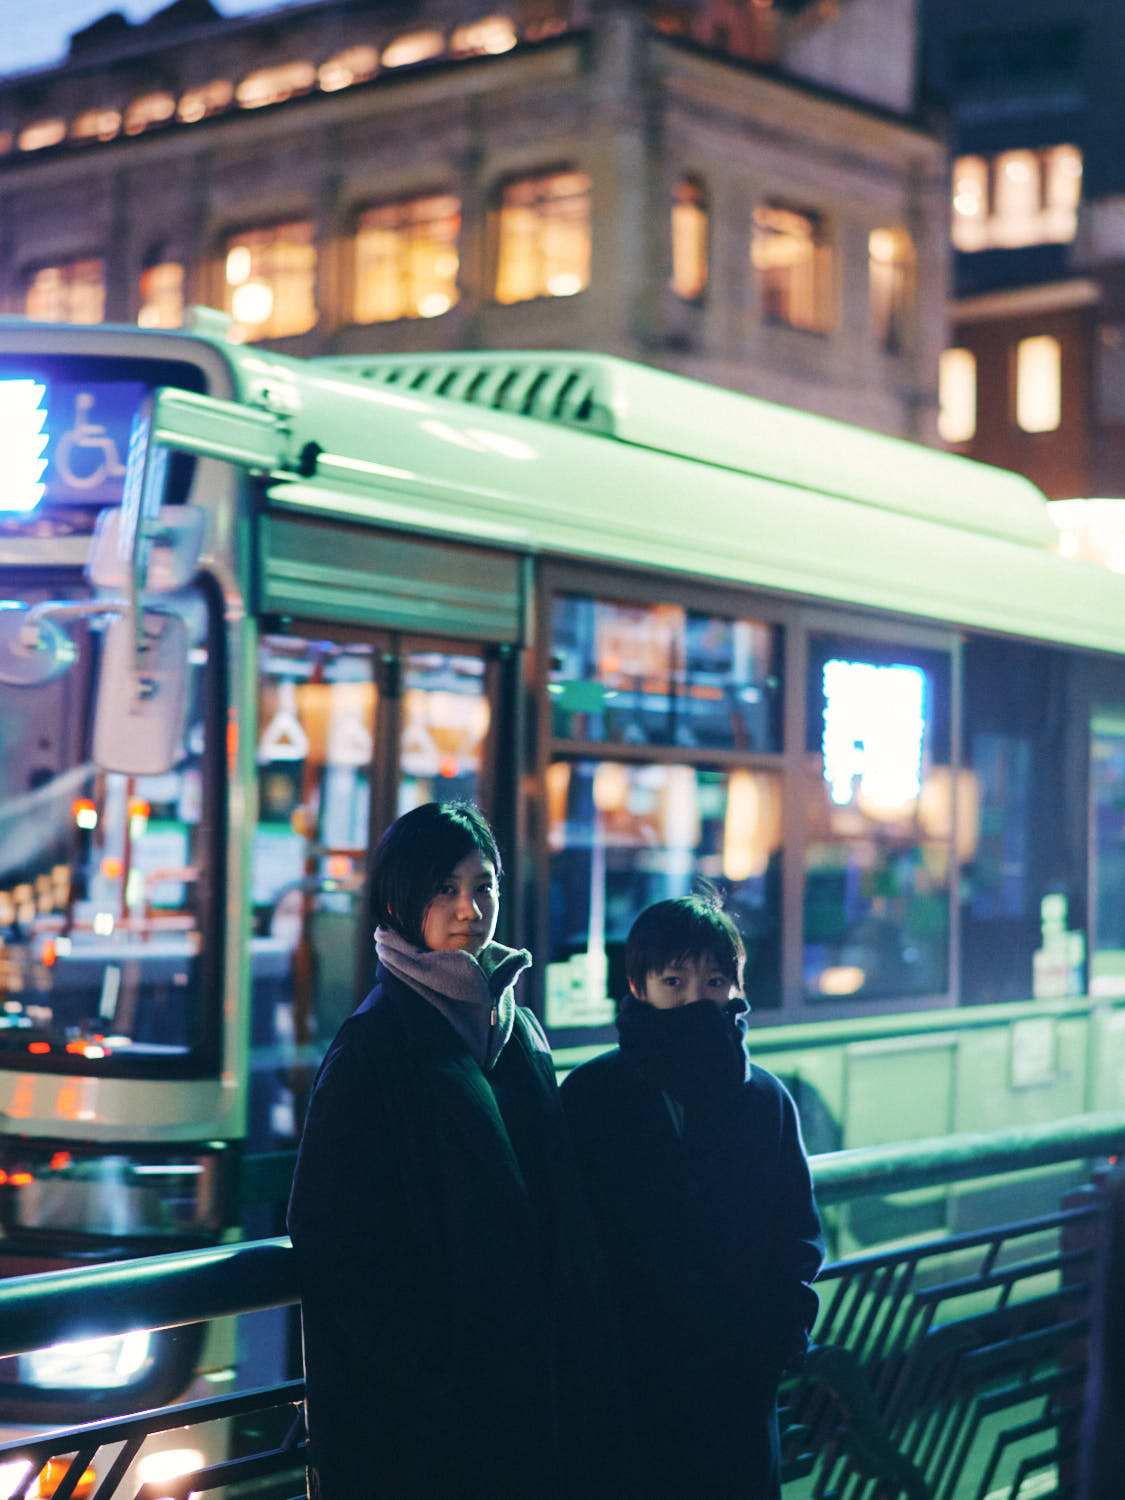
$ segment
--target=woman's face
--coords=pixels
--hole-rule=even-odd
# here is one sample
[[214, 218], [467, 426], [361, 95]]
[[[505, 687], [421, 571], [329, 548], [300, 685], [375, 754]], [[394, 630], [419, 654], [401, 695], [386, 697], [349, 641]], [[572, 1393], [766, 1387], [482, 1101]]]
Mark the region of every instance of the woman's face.
[[498, 918], [499, 902], [495, 870], [491, 862], [478, 850], [474, 849], [461, 859], [439, 886], [423, 915], [422, 934], [425, 947], [432, 951], [465, 951], [476, 957], [492, 939]]

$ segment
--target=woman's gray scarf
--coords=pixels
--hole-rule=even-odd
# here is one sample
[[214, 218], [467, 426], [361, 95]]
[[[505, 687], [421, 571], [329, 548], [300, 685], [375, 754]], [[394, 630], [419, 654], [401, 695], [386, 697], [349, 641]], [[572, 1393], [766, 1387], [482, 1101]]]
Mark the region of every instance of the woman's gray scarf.
[[490, 1070], [512, 1034], [515, 1016], [514, 983], [532, 963], [527, 950], [514, 950], [492, 941], [476, 957], [464, 951], [433, 951], [416, 947], [391, 929], [378, 927], [375, 934], [377, 959], [387, 970], [433, 1005], [452, 1025], [483, 1069]]

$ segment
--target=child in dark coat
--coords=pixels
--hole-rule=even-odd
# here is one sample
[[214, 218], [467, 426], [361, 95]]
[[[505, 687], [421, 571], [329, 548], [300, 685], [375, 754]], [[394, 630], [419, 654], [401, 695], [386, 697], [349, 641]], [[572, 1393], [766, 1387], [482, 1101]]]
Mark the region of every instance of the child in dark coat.
[[611, 1275], [628, 1356], [645, 1500], [776, 1500], [780, 1493], [776, 1394], [783, 1370], [799, 1366], [818, 1306], [810, 1284], [823, 1262], [823, 1242], [795, 1106], [778, 1078], [750, 1062], [744, 1044], [748, 1007], [739, 997], [745, 950], [731, 918], [710, 898], [694, 896], [656, 903], [636, 918], [625, 948], [629, 992], [618, 1009], [619, 1048], [578, 1068], [562, 1084], [563, 1102]]

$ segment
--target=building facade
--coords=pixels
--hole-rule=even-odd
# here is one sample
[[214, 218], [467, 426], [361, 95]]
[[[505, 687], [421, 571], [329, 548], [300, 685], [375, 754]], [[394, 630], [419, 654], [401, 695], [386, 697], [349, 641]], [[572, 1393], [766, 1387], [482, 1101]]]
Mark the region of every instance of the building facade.
[[716, 4], [520, 0], [504, 12], [483, 13], [464, 0], [314, 4], [237, 21], [218, 18], [207, 0], [179, 0], [144, 26], [110, 15], [75, 38], [65, 64], [0, 81], [0, 302], [7, 313], [173, 326], [193, 301], [227, 309], [240, 336], [298, 353], [438, 350], [477, 347], [587, 347], [621, 355], [885, 431], [933, 440], [946, 282], [946, 160], [943, 145], [915, 116], [915, 0], [725, 0]]
[[1122, 121], [1120, 78], [1125, 61], [1125, 10], [1114, 0], [926, 0], [924, 86], [948, 113], [952, 159], [951, 206], [953, 277], [949, 347], [942, 357], [942, 436], [965, 453], [1025, 473], [1053, 498], [1125, 495], [1125, 204], [1125, 157], [1120, 149]]

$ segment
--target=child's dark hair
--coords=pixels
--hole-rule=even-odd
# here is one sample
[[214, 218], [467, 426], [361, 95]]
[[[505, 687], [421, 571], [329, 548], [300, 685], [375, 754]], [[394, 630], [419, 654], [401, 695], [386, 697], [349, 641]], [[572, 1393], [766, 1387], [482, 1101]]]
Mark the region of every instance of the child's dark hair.
[[634, 921], [626, 942], [625, 953], [626, 974], [630, 987], [643, 994], [648, 976], [689, 956], [704, 955], [741, 991], [746, 948], [737, 927], [716, 896], [698, 894], [660, 901], [645, 908]]
[[423, 947], [422, 925], [426, 909], [445, 878], [465, 856], [476, 850], [493, 866], [498, 881], [501, 874], [501, 860], [492, 831], [480, 811], [469, 803], [428, 802], [401, 816], [385, 830], [378, 843], [372, 864], [370, 884], [370, 910], [375, 925], [391, 929], [417, 947]]

